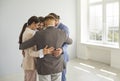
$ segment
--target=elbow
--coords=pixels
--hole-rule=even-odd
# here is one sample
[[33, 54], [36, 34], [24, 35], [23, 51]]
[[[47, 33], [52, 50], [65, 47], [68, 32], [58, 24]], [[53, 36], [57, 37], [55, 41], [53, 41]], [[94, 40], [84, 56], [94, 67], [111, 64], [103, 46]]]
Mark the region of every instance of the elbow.
[[23, 50], [21, 43], [19, 46], [19, 50]]
[[67, 44], [72, 44], [73, 42], [73, 40], [71, 38], [68, 43], [67, 41]]

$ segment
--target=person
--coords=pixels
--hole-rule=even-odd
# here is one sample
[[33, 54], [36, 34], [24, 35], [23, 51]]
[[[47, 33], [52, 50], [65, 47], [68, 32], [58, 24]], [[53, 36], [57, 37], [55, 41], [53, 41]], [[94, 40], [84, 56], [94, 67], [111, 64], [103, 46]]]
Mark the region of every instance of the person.
[[[23, 67], [25, 75], [24, 80], [25, 81], [36, 81], [37, 76], [36, 78], [36, 76], [37, 72], [36, 74], [35, 63], [35, 57], [39, 57], [39, 53], [40, 55], [39, 51], [36, 51], [36, 46], [34, 46], [28, 49], [24, 49], [26, 50], [22, 51], [23, 57], [22, 67]], [[27, 23], [25, 23], [20, 34], [19, 39], [19, 44], [20, 44], [25, 41], [29, 39], [35, 34], [35, 30], [38, 26], [39, 25], [39, 21], [37, 17], [35, 16], [33, 16], [29, 18]], [[50, 50], [50, 48], [52, 52], [54, 50], [52, 49], [50, 47], [48, 51], [47, 47], [48, 46], [45, 47], [43, 52], [45, 53], [43, 54], [49, 54]]]
[[[46, 16], [44, 20], [45, 20], [45, 25], [47, 28], [45, 30], [37, 31], [35, 35], [29, 40], [19, 45], [21, 46], [18, 48], [23, 49], [25, 49], [35, 45], [37, 45], [37, 50], [44, 49], [42, 48], [46, 46], [44, 45], [48, 45], [48, 47], [54, 47], [54, 50], [56, 50], [60, 48], [61, 48], [64, 43], [71, 44], [72, 44], [72, 39], [69, 38], [63, 31], [56, 28], [55, 27], [55, 18], [52, 16]], [[63, 55], [64, 54], [54, 55], [54, 53], [46, 55], [45, 54], [43, 58], [38, 58], [37, 61], [37, 71], [39, 75], [39, 81], [61, 81], [61, 72], [62, 72], [64, 68], [64, 64]]]
[[[67, 26], [60, 22], [60, 16], [54, 13], [50, 13], [47, 15], [51, 15], [55, 17], [56, 19], [56, 28], [60, 29], [66, 33], [66, 35], [70, 36], [69, 35], [69, 28]], [[62, 81], [66, 81], [66, 73], [67, 63], [69, 60], [68, 52], [67, 51], [67, 46], [68, 48], [67, 44], [63, 44], [62, 48], [63, 50], [64, 56], [64, 60], [66, 64], [66, 68], [63, 70], [62, 75]]]
[[[39, 23], [37, 30], [38, 28], [39, 31], [44, 30], [46, 29], [44, 21], [44, 18], [45, 17], [41, 16], [37, 18], [39, 18], [40, 25]], [[56, 55], [56, 56], [62, 53], [62, 49], [60, 48], [58, 49], [53, 51], [54, 55]], [[47, 49], [48, 50], [51, 48]]]
[[38, 17], [39, 21], [39, 24], [37, 29], [39, 30], [39, 31], [44, 29], [44, 18], [45, 17], [42, 16]]

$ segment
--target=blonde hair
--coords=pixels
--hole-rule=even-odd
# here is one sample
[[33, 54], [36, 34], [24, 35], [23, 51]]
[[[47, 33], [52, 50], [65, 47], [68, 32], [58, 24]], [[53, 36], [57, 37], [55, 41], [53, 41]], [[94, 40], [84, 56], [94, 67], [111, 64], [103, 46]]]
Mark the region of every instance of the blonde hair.
[[56, 21], [55, 17], [54, 17], [50, 15], [49, 15], [44, 18], [45, 26], [49, 26], [50, 25], [55, 26], [55, 21]]

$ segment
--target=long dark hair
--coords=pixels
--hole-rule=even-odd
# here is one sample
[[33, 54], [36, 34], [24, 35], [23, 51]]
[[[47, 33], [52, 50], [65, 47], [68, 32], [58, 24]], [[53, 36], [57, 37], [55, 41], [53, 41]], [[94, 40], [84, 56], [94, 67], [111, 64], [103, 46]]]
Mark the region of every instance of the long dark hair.
[[19, 44], [23, 43], [22, 42], [22, 37], [25, 30], [27, 26], [31, 25], [33, 22], [38, 23], [39, 23], [39, 21], [38, 17], [34, 16], [33, 16], [29, 18], [27, 23], [24, 24], [19, 37]]

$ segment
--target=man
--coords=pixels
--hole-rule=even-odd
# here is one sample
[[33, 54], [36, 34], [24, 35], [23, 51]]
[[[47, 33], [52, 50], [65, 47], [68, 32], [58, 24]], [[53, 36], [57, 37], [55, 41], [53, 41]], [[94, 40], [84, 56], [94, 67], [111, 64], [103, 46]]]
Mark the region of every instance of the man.
[[[54, 47], [55, 49], [56, 50], [60, 48], [61, 48], [64, 43], [71, 44], [72, 44], [72, 39], [71, 39], [65, 34], [66, 33], [56, 28], [55, 27], [55, 18], [52, 16], [47, 16], [43, 19], [45, 20], [45, 25], [47, 28], [45, 30], [37, 31], [33, 38], [32, 38], [29, 40], [20, 45], [20, 49], [25, 49], [30, 47], [34, 45], [37, 45], [37, 49], [39, 50], [44, 48], [47, 44], [48, 46], [49, 47]], [[37, 63], [37, 69], [39, 76], [39, 81], [61, 81], [61, 72], [63, 71], [64, 67], [64, 65], [63, 54], [61, 54], [57, 55], [53, 53], [51, 54], [46, 55], [42, 58], [38, 58]]]
[[[55, 17], [56, 19], [56, 28], [57, 28], [65, 32], [68, 37], [69, 35], [69, 30], [67, 26], [62, 23], [60, 23], [59, 19], [60, 21], [60, 16], [54, 13], [49, 13], [49, 15], [51, 15]], [[66, 73], [67, 63], [69, 60], [68, 52], [67, 51], [67, 46], [68, 48], [67, 44], [63, 44], [62, 48], [63, 50], [64, 55], [63, 53], [65, 64], [66, 62], [66, 67], [62, 73], [62, 81], [66, 81]]]

